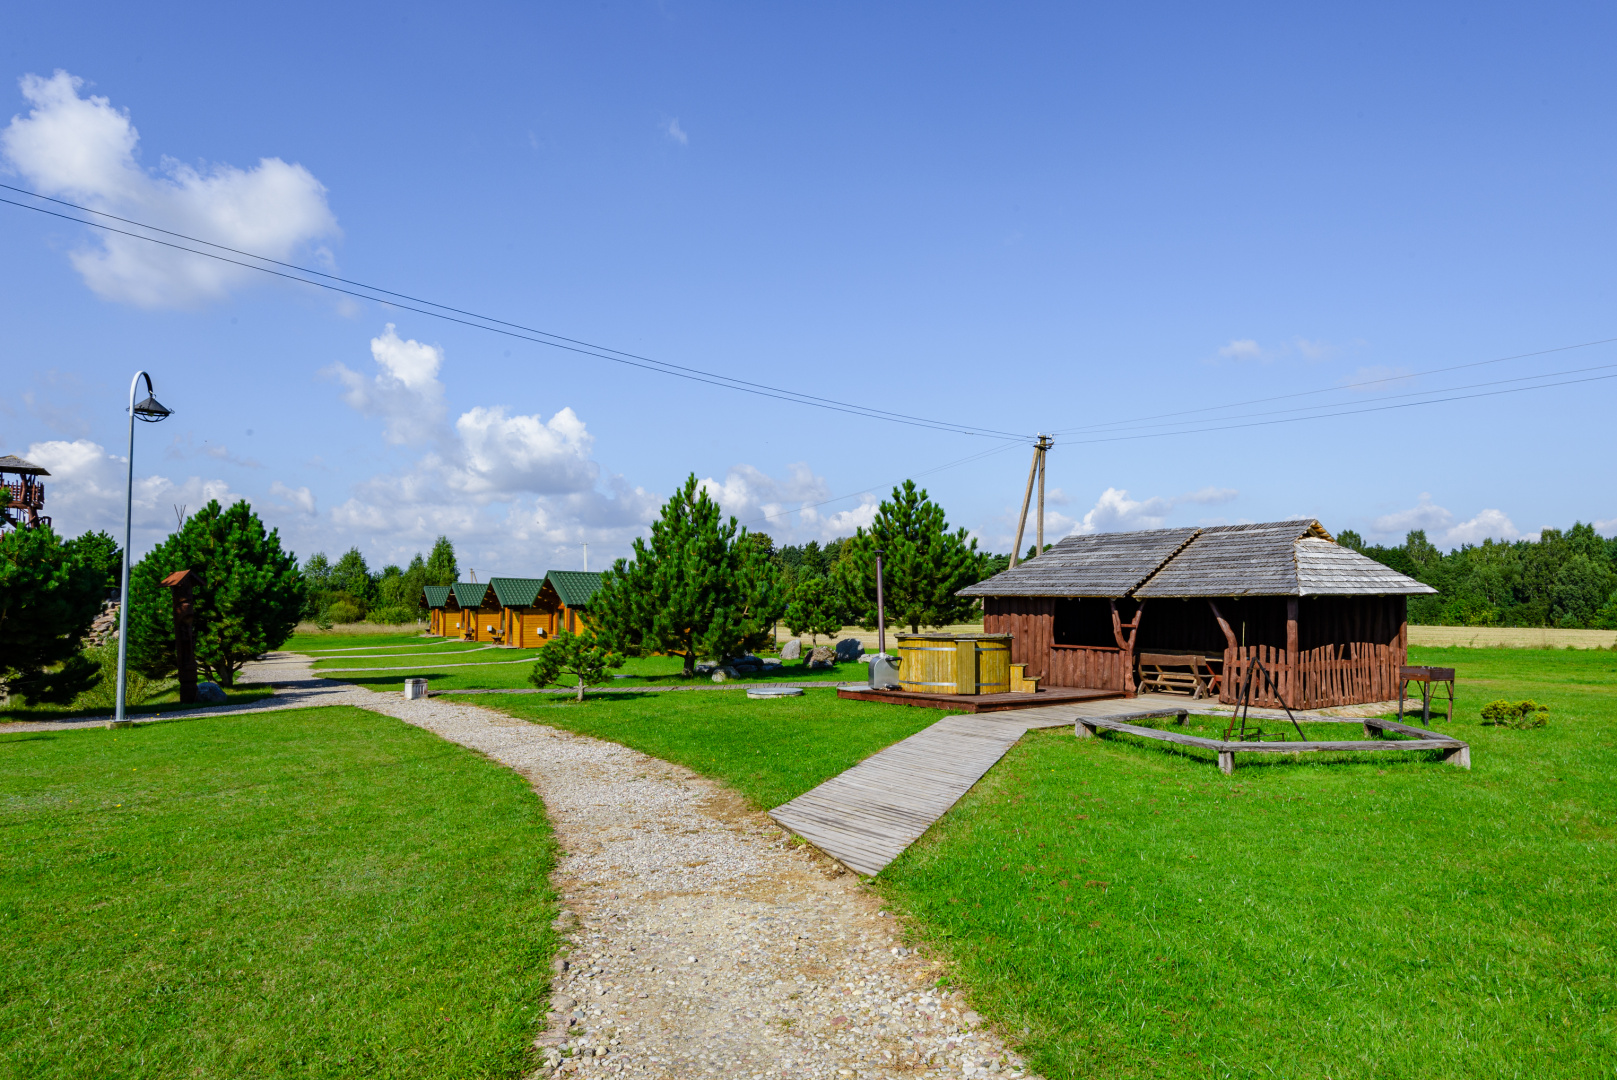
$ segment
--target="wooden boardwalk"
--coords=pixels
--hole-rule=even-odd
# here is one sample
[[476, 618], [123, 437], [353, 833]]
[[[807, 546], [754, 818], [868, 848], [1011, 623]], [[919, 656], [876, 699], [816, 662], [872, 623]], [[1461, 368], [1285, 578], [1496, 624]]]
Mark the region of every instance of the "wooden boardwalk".
[[1299, 721], [1361, 724], [1415, 738], [1398, 742], [1226, 744], [1132, 725], [1133, 721], [1181, 716], [1198, 710], [1199, 702], [1170, 703], [1155, 699], [1107, 699], [1016, 710], [947, 717], [769, 812], [780, 825], [862, 875], [878, 874], [941, 817], [1030, 729], [1082, 724], [1084, 735], [1100, 729], [1207, 746], [1220, 752], [1220, 768], [1233, 767], [1233, 753], [1311, 751], [1345, 749], [1356, 751], [1441, 748], [1451, 763], [1469, 768], [1469, 747], [1451, 736], [1388, 721], [1349, 719], [1296, 710]]
[[1072, 725], [1082, 716], [1122, 721], [1178, 715], [1185, 709], [1144, 706], [1134, 700], [1112, 699], [1019, 710], [946, 717], [922, 731], [871, 756], [854, 767], [769, 812], [779, 824], [860, 874], [874, 875], [887, 866], [965, 794], [1029, 729]]

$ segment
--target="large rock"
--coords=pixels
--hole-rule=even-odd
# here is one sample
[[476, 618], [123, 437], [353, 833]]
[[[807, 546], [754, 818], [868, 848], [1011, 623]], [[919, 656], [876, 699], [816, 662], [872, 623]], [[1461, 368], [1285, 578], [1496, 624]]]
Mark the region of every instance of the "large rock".
[[196, 689], [196, 699], [199, 703], [220, 704], [225, 703], [229, 700], [228, 696], [222, 688], [215, 683], [210, 681], [198, 682]]
[[755, 674], [763, 670], [764, 664], [762, 659], [752, 654], [748, 654], [731, 660], [730, 665], [735, 671], [744, 674]]
[[795, 638], [784, 643], [780, 651], [780, 656], [782, 660], [795, 660], [800, 658], [802, 654], [802, 642]]
[[835, 654], [838, 662], [849, 662], [858, 660], [864, 651], [862, 644], [857, 639], [845, 638], [838, 641], [835, 646]]
[[836, 654], [832, 648], [822, 646], [814, 648], [808, 659], [807, 666], [811, 669], [827, 669], [835, 666]]

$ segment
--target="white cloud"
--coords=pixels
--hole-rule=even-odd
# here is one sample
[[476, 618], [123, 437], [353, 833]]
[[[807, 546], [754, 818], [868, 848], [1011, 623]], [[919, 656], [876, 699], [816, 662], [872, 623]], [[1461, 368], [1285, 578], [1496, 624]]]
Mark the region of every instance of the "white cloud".
[[1617, 536], [1617, 518], [1605, 520], [1598, 520], [1593, 522], [1593, 526], [1597, 533], [1608, 537]]
[[1256, 360], [1265, 358], [1265, 352], [1255, 339], [1234, 339], [1218, 350], [1218, 355], [1227, 359], [1244, 360]]
[[1422, 492], [1415, 507], [1375, 518], [1371, 524], [1372, 534], [1391, 541], [1401, 540], [1409, 531], [1418, 529], [1426, 531], [1429, 540], [1440, 547], [1453, 548], [1463, 544], [1478, 544], [1489, 538], [1499, 540], [1536, 539], [1537, 534], [1523, 534], [1506, 514], [1499, 509], [1484, 509], [1467, 521], [1455, 523], [1455, 515], [1446, 508], [1435, 504], [1430, 494]]
[[[0, 136], [0, 152], [7, 166], [40, 193], [67, 198], [99, 210], [279, 260], [289, 260], [310, 245], [339, 232], [327, 203], [324, 188], [303, 166], [268, 157], [246, 170], [225, 164], [195, 166], [164, 157], [156, 175], [137, 161], [138, 135], [126, 110], [115, 109], [105, 96], [80, 97], [83, 81], [59, 69], [51, 78], [23, 75], [20, 89], [31, 107], [28, 116], [14, 116]], [[256, 274], [247, 269], [124, 236], [99, 234], [93, 244], [69, 256], [88, 286], [103, 298], [149, 307], [190, 307], [223, 297]]]
[[751, 531], [768, 533], [778, 545], [829, 540], [853, 534], [858, 527], [870, 527], [880, 501], [869, 491], [858, 496], [858, 505], [833, 512], [823, 507], [803, 504], [827, 502], [833, 496], [826, 479], [813, 473], [807, 462], [789, 464], [787, 477], [777, 479], [748, 464], [732, 466], [722, 482], [709, 477], [700, 484], [728, 515], [733, 515]]
[[688, 135], [680, 125], [678, 118], [672, 118], [667, 123], [664, 129], [669, 138], [683, 146], [688, 144]]
[[278, 501], [277, 505], [283, 509], [299, 511], [307, 516], [313, 517], [317, 514], [316, 499], [308, 486], [293, 488], [276, 479], [271, 485], [270, 493]]
[[1271, 362], [1289, 357], [1298, 356], [1312, 364], [1333, 358], [1341, 351], [1338, 346], [1323, 340], [1313, 340], [1298, 336], [1275, 345], [1264, 346], [1252, 338], [1233, 339], [1217, 350], [1217, 355], [1225, 360]]
[[546, 421], [537, 415], [507, 416], [504, 406], [486, 407], [478, 406], [460, 416], [455, 426], [460, 442], [459, 463], [448, 471], [448, 481], [455, 490], [476, 496], [506, 495], [519, 493], [562, 494], [583, 491], [593, 487], [600, 471], [590, 457], [594, 439], [571, 408], [563, 408]]
[[[1171, 512], [1182, 505], [1217, 505], [1229, 502], [1239, 495], [1235, 489], [1207, 487], [1194, 492], [1168, 497], [1152, 497], [1142, 500], [1131, 499], [1126, 490], [1108, 487], [1101, 495], [1095, 504], [1070, 530], [1075, 534], [1154, 529], [1164, 527]], [[1049, 535], [1049, 523], [1047, 514], [1047, 535]]]
[[[48, 469], [45, 512], [53, 518], [53, 525], [60, 534], [72, 536], [88, 530], [105, 530], [122, 539], [128, 464], [124, 458], [107, 453], [104, 447], [85, 438], [72, 441], [50, 441], [31, 444], [23, 457]], [[241, 496], [232, 492], [227, 481], [194, 476], [178, 481], [159, 475], [139, 475], [138, 468], [133, 487], [134, 549], [137, 557], [176, 527], [175, 506], [184, 506], [191, 512], [215, 498], [224, 506], [240, 500]]]
[[398, 337], [394, 324], [387, 324], [382, 334], [370, 340], [370, 352], [379, 371], [370, 379], [338, 362], [324, 372], [343, 385], [343, 401], [363, 415], [385, 419], [385, 439], [394, 444], [426, 442], [441, 437], [446, 408], [443, 385], [437, 378], [444, 358], [441, 348]]

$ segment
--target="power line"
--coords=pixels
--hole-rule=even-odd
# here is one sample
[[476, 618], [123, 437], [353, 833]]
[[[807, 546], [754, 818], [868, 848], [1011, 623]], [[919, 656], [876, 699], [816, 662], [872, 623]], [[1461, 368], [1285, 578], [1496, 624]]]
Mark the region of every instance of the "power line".
[[1080, 434], [1163, 418], [1196, 414], [1296, 398], [1356, 389], [1446, 372], [1460, 370], [1592, 347], [1617, 342], [1617, 338], [1607, 338], [1570, 345], [1561, 346], [1502, 357], [1406, 373], [1319, 389], [1271, 396], [1226, 404], [1157, 414], [1058, 431], [1053, 434]]
[[[1021, 441], [1025, 435], [978, 426], [946, 422], [803, 393], [625, 352], [389, 290], [237, 249], [1, 183], [1, 188], [90, 214], [270, 264], [266, 266], [191, 247], [2, 197], [1, 203], [64, 220], [326, 290], [533, 343], [714, 386], [866, 418], [979, 437]], [[291, 273], [270, 268], [278, 265]]]

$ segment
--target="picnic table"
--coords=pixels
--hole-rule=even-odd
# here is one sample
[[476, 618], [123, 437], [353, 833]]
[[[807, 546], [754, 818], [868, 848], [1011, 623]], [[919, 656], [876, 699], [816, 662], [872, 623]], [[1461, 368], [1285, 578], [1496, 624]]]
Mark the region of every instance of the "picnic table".
[[1140, 670], [1139, 691], [1182, 694], [1198, 699], [1217, 696], [1222, 680], [1221, 670], [1214, 668], [1212, 660], [1200, 653], [1155, 652], [1140, 654], [1138, 660]]

